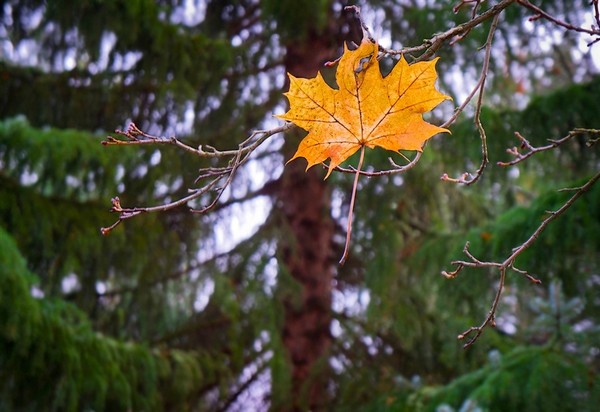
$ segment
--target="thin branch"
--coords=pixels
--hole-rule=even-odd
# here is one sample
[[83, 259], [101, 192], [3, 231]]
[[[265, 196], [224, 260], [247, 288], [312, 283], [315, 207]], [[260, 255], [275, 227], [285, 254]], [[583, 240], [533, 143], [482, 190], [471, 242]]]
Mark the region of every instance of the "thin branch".
[[[119, 213], [119, 218], [112, 226], [100, 228], [103, 235], [107, 235], [123, 221], [134, 217], [140, 214], [144, 213], [161, 212], [173, 209], [184, 205], [210, 191], [213, 190], [220, 179], [220, 177], [210, 182], [206, 185], [199, 189], [192, 190], [191, 194], [172, 202], [152, 207], [121, 208], [120, 200], [118, 196], [111, 199], [112, 205], [110, 211]], [[211, 207], [215, 206], [211, 202]], [[231, 178], [232, 174], [229, 175]]]
[[414, 60], [419, 61], [426, 60], [432, 57], [439, 48], [446, 42], [469, 31], [483, 22], [501, 13], [507, 7], [517, 0], [503, 0], [498, 3], [479, 15], [466, 22], [452, 28], [442, 33], [437, 34], [429, 39], [424, 40], [422, 44], [418, 46], [404, 48], [399, 50], [389, 49], [379, 46], [380, 52], [390, 55], [411, 55], [411, 54], [424, 51], [424, 53]]
[[[482, 0], [462, 0], [459, 4], [453, 8], [453, 12], [456, 14], [463, 5], [471, 3], [474, 3], [471, 13], [471, 19], [474, 19], [476, 16]], [[472, 29], [468, 29], [463, 33], [452, 40], [449, 44], [451, 46], [460, 41], [464, 38], [470, 33]]]
[[[599, 5], [600, 1], [598, 0], [592, 0], [592, 1], [594, 8], [594, 16], [597, 27], [596, 25], [595, 29], [600, 29], [600, 7]], [[591, 44], [588, 44], [588, 46], [591, 46]], [[595, 40], [593, 43], [596, 42]]]
[[481, 142], [482, 161], [479, 168], [472, 177], [467, 173], [463, 174], [459, 179], [451, 178], [445, 173], [440, 179], [455, 183], [461, 183], [466, 185], [470, 185], [478, 181], [489, 161], [488, 155], [487, 138], [485, 130], [481, 122], [481, 114], [485, 85], [489, 69], [489, 65], [491, 57], [491, 48], [493, 39], [498, 23], [500, 14], [496, 14], [493, 19], [485, 45], [485, 54], [480, 77], [478, 83], [478, 89], [479, 91], [474, 121], [479, 133]]
[[[545, 219], [527, 241], [513, 249], [513, 253], [502, 262], [483, 262], [474, 257], [469, 250], [469, 243], [467, 242], [463, 251], [470, 261], [455, 261], [451, 263], [456, 266], [454, 271], [449, 272], [443, 271], [442, 275], [448, 278], [455, 278], [464, 267], [473, 267], [477, 268], [488, 267], [497, 268], [500, 273], [500, 280], [492, 306], [481, 326], [471, 327], [457, 337], [461, 340], [473, 333], [475, 333], [464, 346], [466, 348], [474, 343], [482, 333], [484, 328], [489, 325], [495, 326], [494, 320], [499, 299], [502, 293], [507, 269], [510, 269], [524, 276], [533, 283], [540, 284], [540, 280], [533, 277], [527, 271], [519, 269], [514, 266], [515, 259], [536, 240], [549, 223], [567, 210], [579, 196], [589, 189], [600, 177], [600, 172], [584, 185], [578, 188], [568, 189], [576, 192], [560, 209], [554, 212], [550, 212], [549, 216]], [[520, 141], [522, 149], [527, 149], [526, 153], [522, 153], [515, 147], [506, 151], [516, 157], [512, 162], [497, 162], [502, 166], [508, 166], [516, 164], [528, 158], [536, 153], [553, 149], [557, 147], [578, 135], [585, 134], [600, 134], [600, 130], [580, 128], [576, 128], [566, 136], [558, 140], [551, 140], [549, 145], [535, 148], [519, 132], [514, 133]]]
[[455, 14], [458, 13], [463, 6], [473, 3], [474, 4], [472, 10], [471, 19], [475, 18], [477, 11], [481, 4], [481, 0], [461, 0], [460, 3], [453, 7], [453, 11]]
[[267, 130], [259, 130], [253, 131], [249, 137], [240, 144], [238, 149], [221, 151], [209, 145], [201, 145], [196, 149], [182, 142], [173, 136], [167, 137], [160, 137], [151, 135], [141, 130], [132, 122], [126, 131], [116, 129], [115, 133], [124, 137], [127, 139], [118, 139], [112, 136], [107, 136], [105, 141], [101, 142], [104, 145], [138, 145], [159, 144], [174, 145], [184, 150], [200, 157], [213, 158], [229, 157], [236, 156], [240, 151], [245, 154], [254, 150], [270, 137], [274, 135], [291, 129], [294, 125], [288, 122], [281, 126]]
[[[378, 171], [370, 172], [357, 169], [351, 166], [347, 168], [344, 168], [340, 166], [336, 166], [333, 170], [340, 172], [354, 174], [358, 173], [363, 176], [374, 177], [392, 174], [402, 173], [412, 168], [417, 164], [420, 159], [422, 155], [422, 151], [417, 151], [415, 157], [405, 165], [398, 165], [391, 157], [387, 158], [393, 168], [393, 169]], [[324, 164], [324, 168], [328, 168], [328, 165]]]
[[547, 20], [558, 26], [565, 28], [567, 30], [588, 34], [592, 36], [599, 36], [599, 38], [588, 43], [588, 46], [600, 41], [600, 20], [598, 8], [598, 0], [593, 0], [596, 22], [598, 23], [599, 27], [592, 26], [591, 30], [579, 26], [575, 26], [567, 22], [560, 20], [546, 12], [537, 6], [532, 4], [529, 0], [516, 0], [519, 4], [535, 13], [536, 14], [528, 19], [532, 21], [542, 18]]
[[123, 208], [118, 196], [111, 199], [112, 205], [111, 212], [119, 213], [119, 219], [110, 226], [101, 228], [101, 233], [106, 236], [123, 221], [144, 213], [160, 212], [170, 210], [184, 205], [210, 192], [217, 192], [209, 204], [199, 209], [192, 209], [192, 212], [202, 214], [214, 208], [220, 199], [224, 191], [231, 183], [239, 167], [246, 163], [253, 152], [271, 136], [288, 130], [295, 126], [291, 123], [286, 123], [281, 126], [267, 130], [257, 130], [251, 133], [249, 137], [239, 144], [236, 150], [218, 150], [211, 146], [200, 146], [196, 149], [182, 142], [174, 137], [160, 137], [152, 135], [141, 130], [132, 122], [126, 131], [118, 130], [114, 132], [124, 138], [118, 139], [109, 135], [101, 144], [106, 145], [135, 145], [162, 144], [173, 145], [197, 156], [203, 158], [230, 158], [227, 166], [202, 168], [194, 182], [196, 184], [205, 179], [212, 179], [199, 188], [189, 190], [190, 194], [172, 202], [152, 207]]
[[504, 287], [506, 275], [506, 268], [500, 268], [500, 278], [498, 288], [490, 309], [487, 316], [481, 325], [471, 327], [457, 337], [460, 340], [462, 340], [469, 335], [473, 333], [475, 334], [463, 345], [463, 348], [467, 348], [475, 343], [475, 342], [483, 332], [486, 326], [496, 327], [495, 315], [500, 298]]
[[[192, 209], [192, 212], [196, 213], [201, 214], [205, 213], [214, 208], [217, 203], [222, 195], [225, 189], [230, 185], [237, 170], [241, 164], [245, 163], [247, 156], [242, 160], [242, 151], [241, 147], [234, 159], [230, 161], [231, 167], [224, 185], [220, 187], [217, 193], [212, 202], [208, 205], [200, 209]], [[218, 179], [214, 179], [212, 183], [218, 181]]]
[[[514, 165], [523, 161], [535, 154], [541, 152], [553, 149], [572, 139], [574, 137], [583, 134], [591, 134], [600, 135], [600, 130], [595, 129], [575, 128], [564, 137], [557, 140], [553, 140], [549, 139], [550, 144], [545, 146], [537, 147], [532, 146], [529, 141], [518, 132], [514, 134], [521, 143], [519, 147], [513, 147], [506, 150], [506, 152], [514, 157], [513, 161], [503, 162], [497, 162], [497, 165], [505, 167]], [[592, 139], [587, 142], [588, 146], [592, 146], [597, 139]], [[523, 153], [519, 150], [526, 149], [527, 151]]]
[[526, 249], [534, 242], [548, 225], [550, 223], [565, 212], [577, 199], [591, 188], [600, 178], [600, 172], [599, 172], [591, 178], [588, 182], [578, 188], [572, 189], [576, 191], [571, 198], [557, 210], [549, 212], [549, 216], [545, 219], [527, 241], [520, 246], [513, 250], [513, 252], [503, 263], [503, 265], [512, 265], [517, 256], [521, 254]]
[[478, 326], [469, 328], [457, 337], [461, 340], [473, 333], [475, 333], [464, 346], [466, 348], [472, 345], [479, 337], [487, 325], [495, 327], [495, 316], [499, 300], [504, 287], [505, 278], [507, 269], [510, 269], [524, 276], [534, 284], [541, 284], [540, 280], [530, 275], [527, 271], [519, 269], [514, 266], [516, 258], [534, 243], [550, 223], [564, 213], [573, 205], [575, 201], [592, 187], [600, 178], [600, 171], [582, 186], [572, 189], [576, 192], [558, 210], [548, 212], [549, 214], [525, 242], [513, 249], [511, 254], [502, 262], [491, 262], [481, 261], [471, 254], [469, 250], [469, 242], [466, 243], [463, 251], [470, 260], [462, 260], [450, 262], [457, 267], [451, 272], [442, 271], [442, 275], [450, 279], [455, 278], [465, 267], [480, 268], [495, 268], [499, 270], [500, 274], [500, 280], [493, 303], [487, 316], [482, 324]]

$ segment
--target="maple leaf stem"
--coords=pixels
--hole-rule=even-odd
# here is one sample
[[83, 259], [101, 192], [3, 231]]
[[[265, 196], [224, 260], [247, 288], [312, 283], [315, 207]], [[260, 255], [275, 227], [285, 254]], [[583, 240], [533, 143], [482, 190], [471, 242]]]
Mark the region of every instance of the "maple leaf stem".
[[349, 248], [352, 231], [352, 227], [353, 213], [357, 191], [358, 181], [360, 174], [361, 169], [363, 165], [365, 149], [365, 145], [362, 145], [361, 147], [359, 160], [355, 175], [352, 191], [348, 217], [347, 229], [347, 233], [344, 251], [342, 256], [339, 262], [340, 266], [344, 264], [347, 258], [349, 252]]

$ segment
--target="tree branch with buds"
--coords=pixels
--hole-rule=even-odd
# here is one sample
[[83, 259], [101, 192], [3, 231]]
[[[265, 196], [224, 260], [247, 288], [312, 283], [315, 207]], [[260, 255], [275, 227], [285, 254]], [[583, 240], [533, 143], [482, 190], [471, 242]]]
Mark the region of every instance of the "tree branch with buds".
[[246, 163], [254, 151], [268, 139], [274, 135], [287, 131], [295, 126], [289, 123], [267, 130], [257, 130], [251, 133], [249, 137], [239, 144], [238, 149], [228, 150], [219, 150], [211, 146], [206, 145], [195, 148], [184, 143], [175, 137], [160, 137], [149, 134], [139, 129], [135, 124], [131, 123], [126, 131], [116, 130], [115, 134], [121, 138], [109, 136], [101, 144], [106, 145], [172, 145], [200, 158], [230, 159], [226, 166], [201, 168], [193, 184], [205, 182], [202, 186], [188, 190], [189, 194], [172, 202], [152, 207], [142, 207], [126, 208], [122, 207], [119, 197], [111, 198], [112, 206], [110, 211], [120, 214], [118, 220], [110, 226], [101, 228], [101, 234], [107, 235], [122, 222], [143, 213], [162, 212], [182, 206], [210, 192], [214, 191], [215, 195], [209, 203], [197, 209], [191, 209], [192, 213], [204, 214], [215, 207], [224, 191], [231, 183], [239, 167]]
[[[442, 271], [442, 275], [449, 279], [454, 279], [465, 267], [476, 268], [494, 268], [498, 270], [500, 276], [494, 299], [486, 317], [480, 325], [471, 327], [459, 335], [457, 339], [462, 340], [470, 336], [469, 340], [464, 344], [465, 349], [475, 343], [487, 326], [495, 327], [495, 318], [499, 302], [504, 288], [507, 270], [511, 270], [526, 277], [530, 281], [535, 284], [541, 284], [540, 280], [534, 277], [525, 270], [520, 269], [515, 266], [515, 260], [520, 255], [536, 241], [549, 224], [563, 214], [586, 192], [600, 179], [600, 171], [583, 185], [575, 188], [561, 189], [575, 192], [559, 209], [552, 211], [546, 211], [548, 215], [526, 241], [513, 249], [511, 254], [501, 262], [488, 262], [477, 259], [469, 250], [469, 242], [466, 243], [463, 252], [469, 260], [458, 260], [450, 263], [457, 267], [452, 271]], [[551, 144], [541, 147], [533, 147], [520, 133], [514, 133], [522, 143], [521, 147], [528, 150], [523, 154], [517, 148], [507, 149], [508, 153], [513, 155], [515, 159], [508, 162], [497, 162], [501, 166], [510, 166], [525, 160], [534, 154], [556, 148], [576, 136], [583, 134], [600, 134], [600, 130], [592, 129], [576, 128], [566, 136], [557, 140], [550, 140]]]
[[[518, 132], [514, 134], [521, 143], [519, 147], [513, 147], [506, 150], [506, 152], [514, 157], [513, 160], [506, 162], [497, 162], [497, 165], [502, 166], [511, 166], [521, 162], [533, 155], [540, 152], [550, 150], [555, 148], [570, 140], [574, 137], [579, 135], [586, 134], [600, 135], [600, 130], [595, 129], [577, 128], [571, 131], [563, 138], [556, 140], [549, 139], [550, 144], [542, 147], [533, 147], [527, 139]], [[599, 139], [589, 139], [586, 146], [590, 147]], [[520, 151], [524, 149], [528, 150], [525, 153]]]

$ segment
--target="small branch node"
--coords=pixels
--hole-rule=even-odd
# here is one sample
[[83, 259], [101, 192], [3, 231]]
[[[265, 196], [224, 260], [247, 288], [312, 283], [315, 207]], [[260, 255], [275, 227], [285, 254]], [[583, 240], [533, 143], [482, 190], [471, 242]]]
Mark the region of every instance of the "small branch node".
[[446, 181], [452, 183], [461, 184], [465, 184], [467, 185], [473, 182], [473, 178], [471, 174], [467, 172], [464, 172], [460, 177], [456, 178], [452, 178], [446, 173], [443, 174], [440, 178], [440, 180]]
[[456, 264], [457, 266], [455, 270], [450, 272], [444, 271], [441, 272], [442, 276], [443, 276], [448, 279], [452, 279], [456, 278], [459, 273], [461, 272], [465, 265], [459, 262], [452, 262], [452, 264]]
[[538, 14], [534, 15], [528, 18], [529, 23], [530, 22], [533, 22], [538, 20], [542, 18], [542, 15], [541, 14]]
[[123, 212], [123, 210], [120, 203], [120, 199], [118, 196], [114, 196], [116, 197], [111, 198], [112, 207], [110, 211], [113, 212]]
[[120, 219], [118, 220], [110, 226], [108, 227], [102, 227], [100, 230], [102, 235], [105, 236], [109, 235], [111, 231], [121, 223], [122, 219]]

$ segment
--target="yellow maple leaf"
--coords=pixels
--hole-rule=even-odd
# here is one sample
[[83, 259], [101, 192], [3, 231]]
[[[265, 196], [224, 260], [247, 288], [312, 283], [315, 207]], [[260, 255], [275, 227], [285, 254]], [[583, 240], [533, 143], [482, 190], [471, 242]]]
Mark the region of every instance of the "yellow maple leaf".
[[303, 156], [308, 162], [307, 169], [330, 158], [328, 176], [334, 168], [361, 148], [378, 146], [391, 151], [410, 150], [421, 151], [425, 141], [434, 135], [448, 130], [423, 121], [422, 114], [431, 110], [443, 101], [450, 98], [435, 89], [436, 74], [435, 67], [436, 59], [411, 65], [402, 57], [386, 77], [382, 77], [377, 59], [378, 45], [367, 40], [362, 42], [358, 49], [351, 51], [346, 46], [336, 72], [337, 90], [328, 86], [319, 72], [313, 79], [297, 78], [289, 74], [290, 88], [286, 95], [290, 102], [290, 110], [279, 118], [290, 121], [309, 132], [301, 142], [297, 151], [290, 161]]
[[307, 169], [330, 158], [329, 169], [326, 177], [342, 162], [361, 148], [360, 157], [356, 171], [349, 209], [346, 243], [340, 264], [344, 263], [348, 255], [352, 228], [352, 220], [358, 180], [364, 157], [365, 148], [381, 147], [390, 151], [411, 150], [421, 151], [425, 141], [434, 135], [448, 130], [423, 121], [422, 114], [431, 110], [448, 97], [435, 89], [436, 74], [435, 67], [436, 59], [411, 65], [402, 57], [386, 77], [382, 77], [377, 59], [378, 45], [367, 40], [352, 52], [345, 47], [336, 72], [337, 90], [328, 86], [319, 72], [314, 79], [297, 78], [289, 74], [290, 90], [285, 94], [290, 102], [290, 110], [279, 118], [290, 121], [309, 132], [301, 142], [297, 151], [290, 161], [303, 156], [308, 162]]

